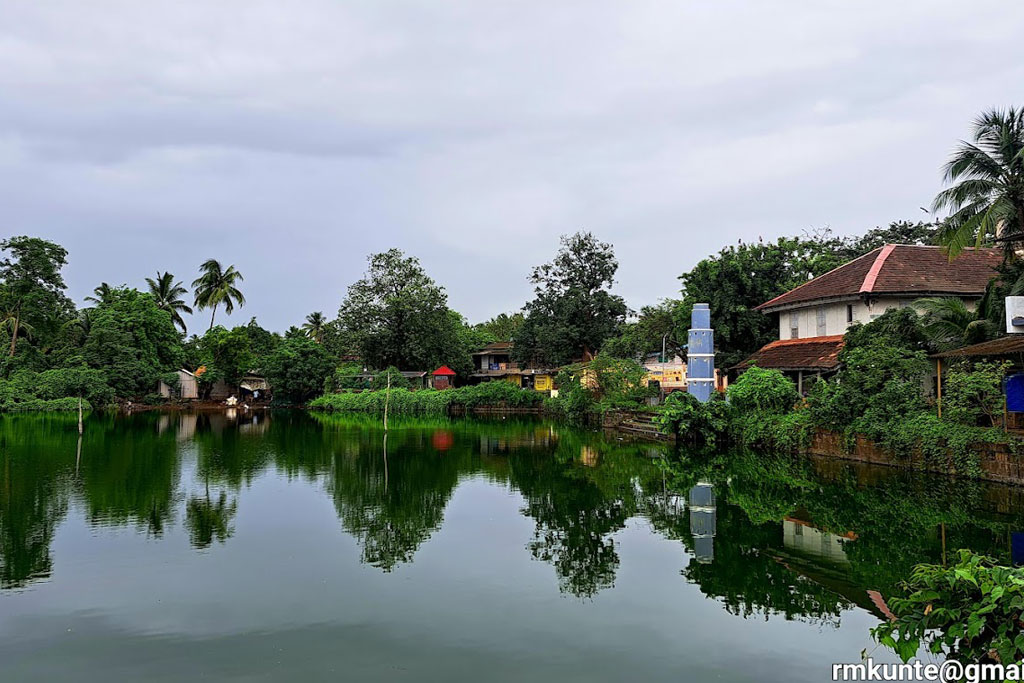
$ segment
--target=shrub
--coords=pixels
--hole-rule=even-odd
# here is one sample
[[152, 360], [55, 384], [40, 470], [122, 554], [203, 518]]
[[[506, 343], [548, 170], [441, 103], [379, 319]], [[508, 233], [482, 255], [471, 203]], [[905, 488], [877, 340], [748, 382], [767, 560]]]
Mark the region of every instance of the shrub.
[[735, 411], [778, 414], [788, 411], [798, 402], [799, 396], [795, 384], [777, 370], [763, 369], [753, 366], [743, 373], [728, 389], [728, 398]]
[[384, 390], [387, 388], [390, 377], [390, 386], [392, 389], [399, 388], [412, 388], [410, 383], [395, 366], [390, 366], [384, 370], [373, 375], [370, 385], [370, 390]]
[[[411, 391], [403, 388], [391, 389], [388, 404], [389, 414], [446, 414], [450, 405], [463, 405], [469, 408], [481, 406], [504, 406], [514, 408], [540, 407], [545, 398], [542, 393], [518, 387], [506, 382], [491, 382], [478, 385], [440, 391], [434, 390]], [[388, 391], [342, 392], [324, 395], [314, 400], [309, 404], [311, 408], [323, 410], [383, 413]]]
[[944, 418], [975, 427], [982, 420], [993, 427], [1000, 423], [1004, 408], [1003, 380], [1011, 364], [1007, 362], [982, 361], [974, 363], [962, 363], [953, 365], [946, 374], [943, 383], [943, 408]]
[[1021, 612], [1024, 607], [1024, 570], [997, 565], [993, 559], [974, 554], [968, 550], [960, 550], [957, 562], [948, 568], [929, 564], [917, 565], [904, 585], [905, 597], [890, 598], [889, 606], [896, 618], [873, 629], [872, 634], [877, 641], [893, 650], [906, 662], [924, 645], [933, 653], [966, 662], [993, 661], [993, 653], [1003, 665], [1020, 662], [1024, 656], [1024, 623], [1021, 619]]
[[302, 403], [322, 391], [325, 381], [334, 369], [334, 361], [323, 346], [305, 337], [286, 339], [266, 357], [264, 370], [276, 401]]
[[715, 443], [719, 436], [727, 429], [729, 422], [729, 405], [717, 391], [707, 403], [703, 403], [689, 393], [683, 392], [673, 392], [667, 396], [664, 403], [656, 409], [655, 422], [664, 433], [687, 437], [689, 440], [710, 445]]

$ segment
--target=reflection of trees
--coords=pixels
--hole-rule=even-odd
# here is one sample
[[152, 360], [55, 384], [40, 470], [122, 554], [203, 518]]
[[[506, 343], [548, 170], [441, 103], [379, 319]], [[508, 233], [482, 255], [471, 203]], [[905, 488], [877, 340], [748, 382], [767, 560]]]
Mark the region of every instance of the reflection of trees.
[[460, 471], [468, 462], [451, 449], [441, 455], [426, 445], [430, 432], [404, 432], [397, 430], [389, 433], [390, 449], [385, 457], [383, 433], [373, 432], [360, 451], [337, 456], [329, 484], [342, 525], [362, 545], [362, 561], [389, 572], [399, 563], [410, 562], [415, 551], [441, 524], [445, 507], [459, 479]]
[[586, 443], [564, 436], [560, 441], [558, 452], [517, 455], [510, 458], [510, 480], [527, 498], [523, 513], [534, 518], [536, 525], [534, 536], [528, 547], [533, 556], [554, 566], [559, 579], [560, 590], [581, 597], [591, 597], [601, 590], [613, 585], [619, 560], [612, 535], [623, 528], [628, 520], [637, 513], [639, 504], [636, 486], [638, 480], [651, 482], [659, 475], [650, 461], [607, 447], [602, 450], [596, 443]]
[[198, 549], [204, 549], [209, 547], [215, 539], [223, 544], [234, 533], [230, 523], [237, 510], [237, 501], [228, 502], [227, 492], [221, 491], [216, 501], [211, 501], [208, 488], [204, 497], [196, 496], [189, 499], [186, 505], [186, 525], [189, 530], [190, 540], [193, 546]]
[[53, 568], [50, 548], [56, 526], [65, 516], [68, 506], [68, 477], [74, 458], [77, 436], [68, 428], [73, 422], [56, 417], [0, 416], [0, 588], [21, 587], [33, 580], [48, 576]]
[[95, 524], [112, 525], [135, 524], [155, 536], [161, 536], [166, 525], [172, 519], [179, 472], [177, 445], [174, 434], [169, 431], [159, 433], [157, 416], [144, 415], [130, 420], [89, 421], [83, 439], [80, 479], [90, 521]]

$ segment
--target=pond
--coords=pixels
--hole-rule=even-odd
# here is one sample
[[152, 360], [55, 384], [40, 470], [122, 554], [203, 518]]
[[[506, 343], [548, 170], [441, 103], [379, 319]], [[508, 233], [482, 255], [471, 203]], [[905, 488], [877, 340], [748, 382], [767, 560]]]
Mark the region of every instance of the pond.
[[410, 419], [393, 422], [386, 438], [375, 419], [281, 411], [254, 414], [198, 413], [89, 416], [81, 440], [73, 417], [28, 415], [0, 416], [0, 659], [4, 681], [217, 680], [497, 680], [818, 681], [830, 679], [831, 662], [857, 662], [893, 588], [917, 561], [942, 561], [944, 552], [966, 546], [1010, 561], [1016, 532], [1024, 527], [1020, 489], [826, 461], [747, 453], [672, 453], [666, 446], [636, 444], [543, 421]]

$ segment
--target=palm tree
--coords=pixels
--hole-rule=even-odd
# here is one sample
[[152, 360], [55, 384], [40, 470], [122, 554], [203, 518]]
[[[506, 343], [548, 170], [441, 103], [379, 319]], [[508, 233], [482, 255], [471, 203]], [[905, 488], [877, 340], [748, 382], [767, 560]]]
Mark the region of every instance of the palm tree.
[[98, 305], [109, 302], [112, 296], [114, 289], [107, 282], [102, 282], [100, 285], [94, 288], [92, 296], [87, 296], [83, 299]]
[[34, 334], [34, 327], [20, 318], [20, 314], [18, 310], [7, 310], [0, 319], [0, 329], [4, 330], [11, 338], [10, 350], [9, 356], [13, 357], [15, 353], [17, 339], [19, 334], [23, 334], [26, 339], [31, 340]]
[[180, 296], [188, 294], [188, 290], [178, 282], [174, 282], [174, 276], [169, 272], [161, 273], [158, 270], [156, 279], [146, 278], [150, 292], [158, 307], [169, 312], [175, 325], [181, 328], [183, 334], [187, 332], [187, 328], [180, 312], [192, 314], [192, 310]]
[[91, 330], [93, 313], [95, 309], [91, 308], [85, 308], [78, 311], [76, 316], [68, 320], [62, 325], [63, 329], [69, 330], [72, 334], [77, 342], [81, 343], [87, 338]]
[[303, 324], [302, 329], [308, 337], [318, 343], [322, 342], [324, 331], [326, 324], [326, 320], [322, 312], [316, 311], [306, 316], [306, 322]]
[[195, 305], [201, 310], [207, 308], [212, 308], [210, 330], [213, 326], [217, 307], [223, 303], [225, 310], [228, 314], [232, 313], [236, 304], [240, 307], [245, 305], [245, 298], [235, 284], [244, 280], [244, 276], [231, 265], [225, 270], [217, 260], [209, 259], [200, 266], [201, 276], [191, 283], [195, 293]]
[[923, 313], [922, 328], [929, 339], [941, 349], [945, 350], [985, 341], [993, 336], [996, 327], [985, 315], [984, 304], [979, 304], [977, 311], [971, 311], [961, 298], [954, 297], [919, 298], [914, 304]]
[[1008, 244], [1024, 240], [1024, 109], [1011, 108], [1004, 110], [993, 109], [983, 113], [974, 121], [972, 142], [961, 141], [944, 169], [945, 182], [954, 184], [938, 194], [933, 203], [933, 212], [948, 209], [952, 212], [945, 220], [939, 232], [939, 242], [947, 247], [951, 260], [972, 242], [979, 247], [988, 237]]

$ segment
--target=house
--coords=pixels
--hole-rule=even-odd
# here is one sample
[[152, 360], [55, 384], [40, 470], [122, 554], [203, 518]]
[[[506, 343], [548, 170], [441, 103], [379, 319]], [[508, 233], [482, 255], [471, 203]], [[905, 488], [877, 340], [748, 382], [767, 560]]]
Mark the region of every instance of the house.
[[183, 400], [193, 400], [198, 398], [198, 381], [196, 375], [189, 371], [184, 369], [179, 369], [177, 372], [178, 378], [177, 387], [172, 387], [161, 380], [158, 383], [158, 391], [159, 395], [165, 398], [171, 398], [172, 395]]
[[470, 376], [470, 382], [477, 383], [492, 381], [506, 381], [521, 387], [547, 392], [554, 388], [555, 369], [546, 368], [520, 367], [520, 364], [511, 359], [512, 343], [507, 340], [489, 344], [479, 351], [472, 354], [474, 369]]
[[868, 323], [888, 310], [909, 306], [920, 297], [959, 297], [972, 307], [980, 300], [1003, 257], [1002, 251], [995, 249], [966, 249], [951, 263], [941, 247], [891, 244], [883, 246], [803, 284], [757, 307], [764, 315], [778, 314], [779, 339], [767, 345], [733, 368], [741, 372], [753, 365], [781, 370], [795, 381], [803, 394], [806, 380], [836, 371], [845, 331], [854, 322]]

